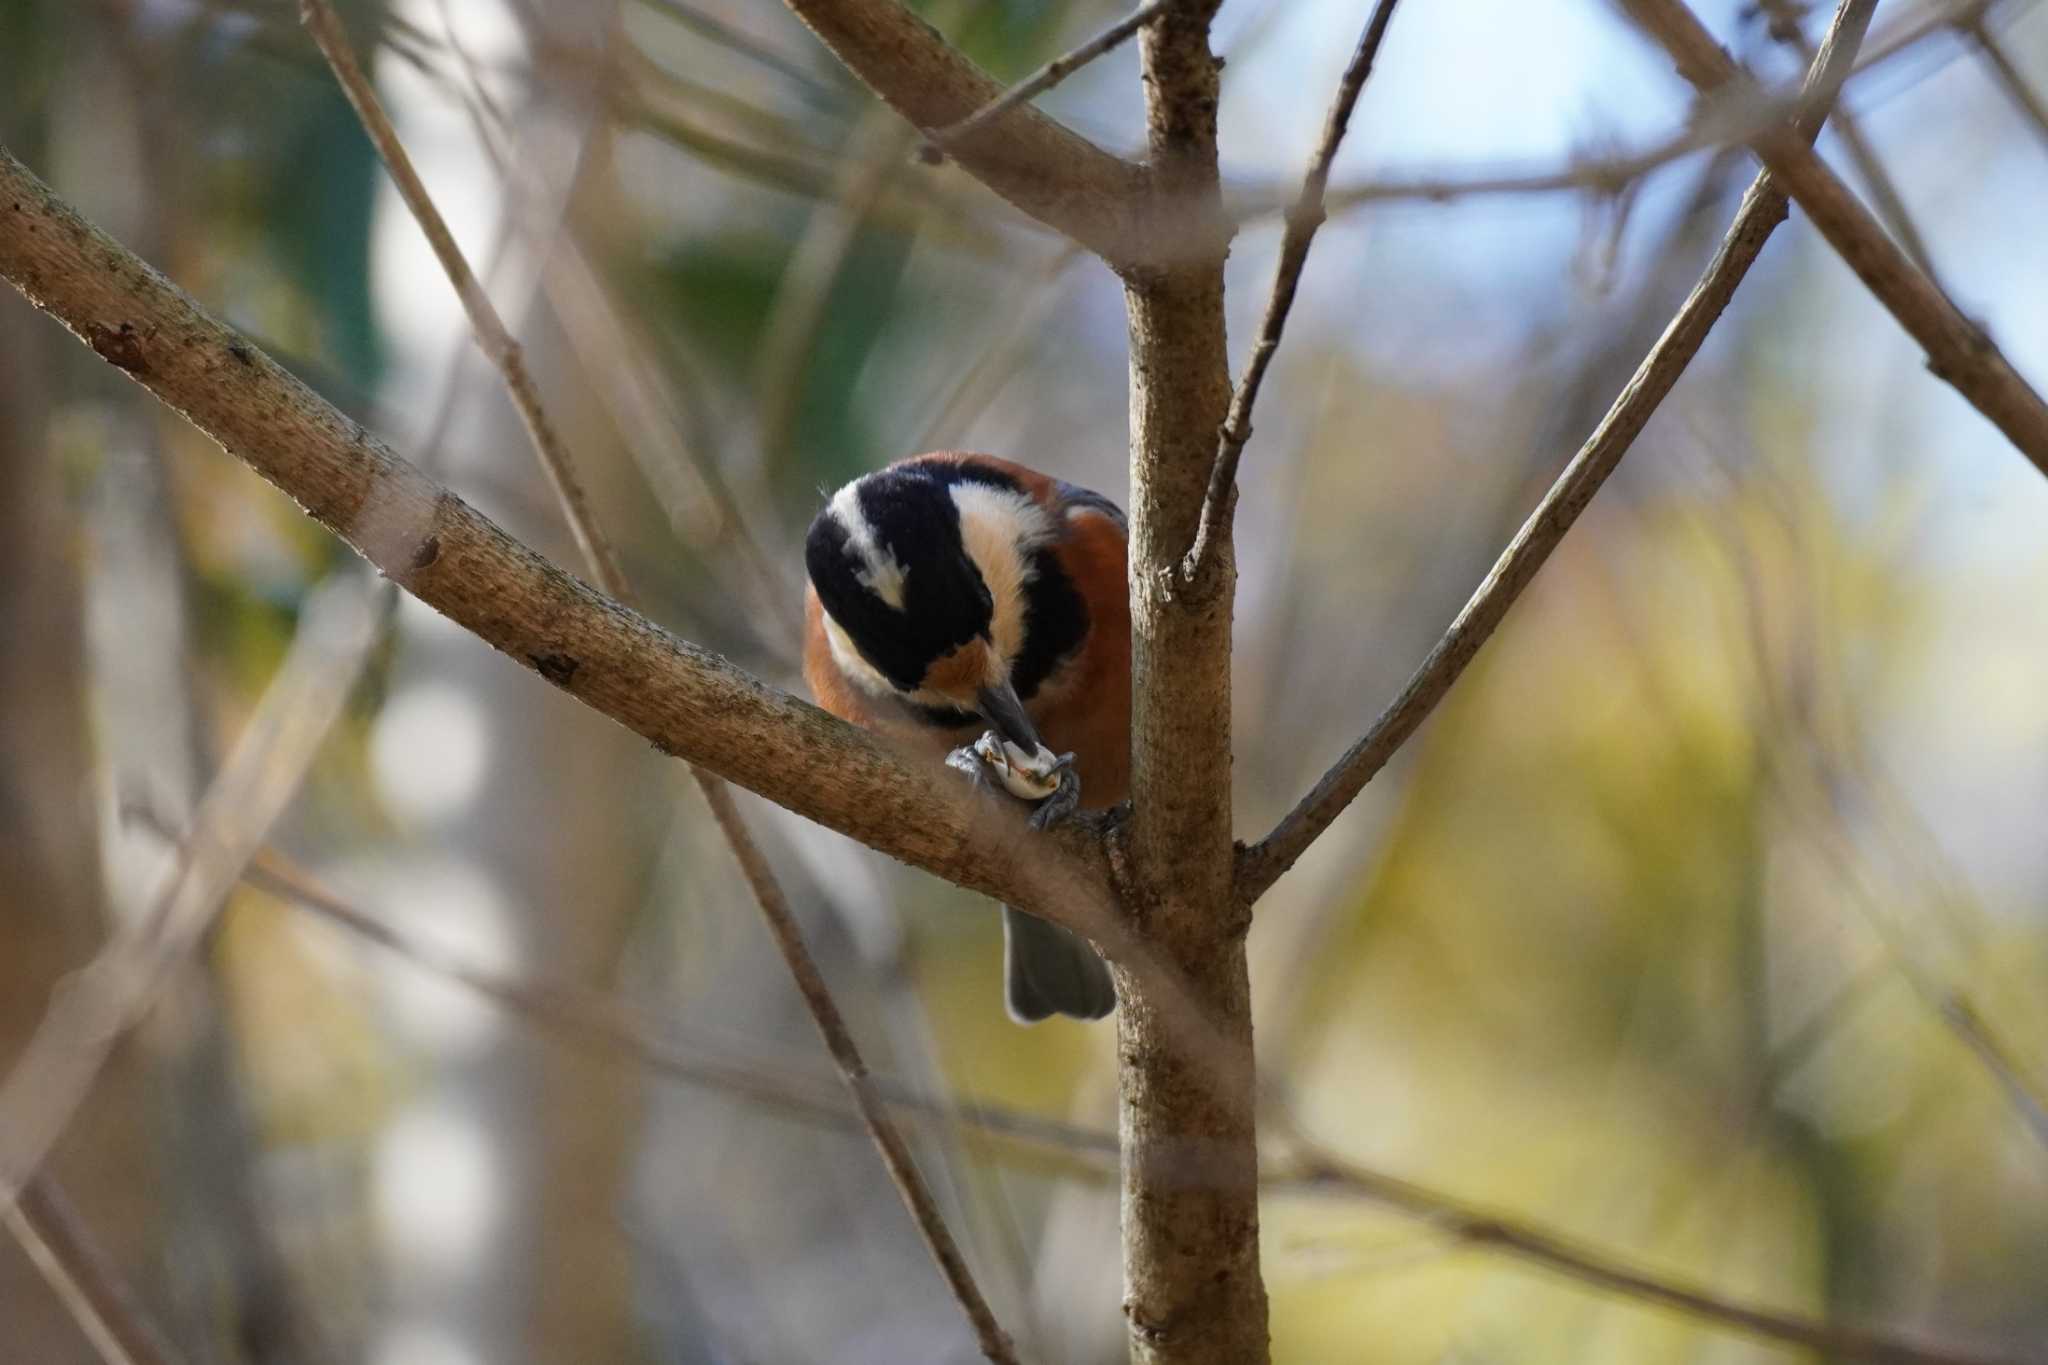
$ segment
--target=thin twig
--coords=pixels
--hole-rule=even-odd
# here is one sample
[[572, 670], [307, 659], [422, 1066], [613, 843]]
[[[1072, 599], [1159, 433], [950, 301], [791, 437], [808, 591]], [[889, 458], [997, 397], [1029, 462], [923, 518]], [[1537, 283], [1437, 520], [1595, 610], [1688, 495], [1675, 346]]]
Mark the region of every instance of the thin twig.
[[986, 412], [1007, 382], [1018, 376], [1020, 358], [1031, 341], [1040, 336], [1048, 316], [1061, 297], [1060, 279], [1080, 254], [1080, 248], [1070, 243], [1023, 279], [1017, 295], [993, 311], [998, 320], [997, 335], [978, 351], [960, 374], [946, 385], [944, 398], [924, 406], [935, 414], [925, 424], [909, 449], [926, 450], [958, 447], [968, 428]]
[[763, 854], [742, 824], [728, 786], [710, 774], [692, 768], [707, 803], [729, 841], [803, 999], [914, 1222], [972, 1326], [985, 1358], [1000, 1365], [1018, 1365], [1013, 1346], [985, 1301], [903, 1139], [802, 936], [798, 924]]
[[1992, 68], [1998, 83], [2021, 112], [2036, 135], [2048, 146], [2048, 104], [2028, 83], [1998, 38], [1989, 29], [1980, 10], [1957, 25], [1975, 45]]
[[[1923, 271], [1919, 270], [1805, 139], [1788, 130], [1764, 133], [1750, 145], [1845, 263], [1925, 351], [1930, 370], [1979, 410], [2043, 473], [2048, 475], [2048, 405], [1977, 323], [1964, 316]], [[1754, 84], [1682, 0], [1622, 0], [1627, 13], [1669, 53], [1681, 74], [1703, 92], [1748, 91]]]
[[[1904, 201], [1903, 194], [1863, 130], [1862, 125], [1843, 101], [1833, 110], [1831, 121], [1834, 131], [1868, 189], [1882, 219], [1913, 261], [1933, 279], [1935, 275], [1931, 254]], [[1771, 35], [1799, 56], [1802, 63], [1811, 64], [1815, 54], [1802, 29], [1796, 12], [1789, 12], [1793, 0], [1774, 0], [1765, 6]]]
[[1330, 169], [1390, 22], [1397, 0], [1377, 0], [1338, 86], [1294, 204], [1288, 212], [1273, 285], [1261, 327], [1226, 412], [1194, 540], [1182, 566], [1183, 577], [1192, 582], [1201, 577], [1214, 562], [1213, 543], [1235, 507], [1235, 481], [1242, 451], [1251, 434], [1250, 416], [1267, 369], [1281, 339], [1313, 239], [1327, 216], [1324, 201]]
[[[718, 776], [692, 764], [689, 769], [735, 856], [805, 1002], [916, 1225], [974, 1331], [985, 1357], [998, 1365], [1018, 1365], [1013, 1347], [989, 1308], [893, 1120], [877, 1098], [864, 1061], [808, 949], [771, 867], [741, 820], [728, 788]], [[412, 212], [428, 236], [465, 309], [483, 351], [500, 370], [598, 587], [630, 606], [637, 601], [630, 582], [596, 523], [573, 460], [546, 414], [520, 351], [482, 290], [413, 169], [396, 132], [355, 58], [328, 0], [301, 0], [301, 16], [332, 67]]]
[[1121, 45], [1173, 4], [1175, 0], [1153, 0], [1098, 33], [1094, 37], [1054, 59], [974, 113], [950, 125], [927, 132], [926, 151], [940, 151], [1065, 80], [1069, 75]]
[[643, 5], [708, 39], [715, 44], [752, 61], [765, 69], [787, 77], [813, 103], [822, 107], [835, 107], [843, 97], [841, 92], [830, 87], [814, 72], [795, 60], [776, 52], [758, 40], [720, 19], [680, 0], [639, 0]]
[[30, 1260], [56, 1293], [105, 1365], [175, 1365], [182, 1359], [63, 1193], [48, 1174], [39, 1174], [24, 1186], [17, 1201], [5, 1209], [3, 1220]]
[[[1244, 851], [1239, 864], [1239, 894], [1249, 904], [1284, 874], [1343, 811], [1441, 701], [1620, 462], [1653, 413], [1671, 391], [1787, 211], [1787, 198], [1768, 173], [1760, 173], [1746, 191], [1739, 210], [1702, 277], [1604, 416], [1397, 697], [1358, 740], [1259, 844]], [[1876, 0], [1843, 0], [1806, 81], [1814, 89], [1837, 85], [1868, 25]], [[1808, 115], [1796, 133], [1809, 139], [1818, 133], [1819, 110]]]
[[519, 345], [502, 322], [429, 195], [354, 53], [339, 19], [328, 0], [300, 0], [300, 18], [327, 61], [399, 191], [456, 290], [483, 354], [503, 373], [508, 390], [561, 502], [569, 509], [568, 520], [580, 552], [599, 574], [619, 574], [616, 556], [591, 517], [584, 492], [568, 468], [568, 455], [544, 410]]
[[1927, 1343], [1869, 1329], [1844, 1326], [1742, 1302], [1645, 1271], [1613, 1255], [1589, 1248], [1551, 1231], [1477, 1209], [1401, 1179], [1359, 1166], [1318, 1146], [1296, 1133], [1301, 1181], [1306, 1188], [1343, 1191], [1434, 1224], [1447, 1235], [1474, 1247], [1509, 1255], [1599, 1289], [1661, 1306], [1759, 1338], [1804, 1347], [1829, 1358], [1889, 1365], [2039, 1365], [2040, 1357], [1989, 1355]]

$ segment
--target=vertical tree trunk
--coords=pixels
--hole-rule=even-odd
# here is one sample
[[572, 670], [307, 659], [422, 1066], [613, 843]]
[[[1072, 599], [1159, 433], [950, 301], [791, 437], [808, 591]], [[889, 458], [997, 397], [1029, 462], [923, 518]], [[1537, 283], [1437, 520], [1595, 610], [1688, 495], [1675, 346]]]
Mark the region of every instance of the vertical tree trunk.
[[[1230, 783], [1230, 648], [1234, 566], [1225, 529], [1217, 571], [1197, 584], [1184, 580], [1179, 564], [1192, 541], [1229, 397], [1221, 273], [1228, 237], [1219, 229], [1181, 264], [1126, 274], [1131, 356], [1132, 529], [1131, 556], [1134, 645], [1134, 818], [1125, 835], [1128, 908], [1151, 947], [1181, 976], [1216, 1034], [1198, 1048], [1127, 975], [1119, 1026], [1125, 1300], [1134, 1362], [1260, 1362], [1268, 1356], [1267, 1303], [1260, 1273], [1250, 1000], [1244, 945], [1248, 917], [1233, 895]], [[1216, 108], [1219, 70], [1206, 36], [1215, 0], [1190, 0], [1146, 30], [1142, 39], [1150, 159], [1166, 224], [1197, 222], [1217, 206]]]

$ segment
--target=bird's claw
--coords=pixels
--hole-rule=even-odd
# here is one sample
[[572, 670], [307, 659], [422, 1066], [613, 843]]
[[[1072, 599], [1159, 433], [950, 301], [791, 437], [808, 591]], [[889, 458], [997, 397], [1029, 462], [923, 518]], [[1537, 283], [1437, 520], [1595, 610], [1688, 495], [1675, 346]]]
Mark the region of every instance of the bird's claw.
[[1072, 813], [1079, 801], [1079, 779], [1072, 770], [1075, 754], [1055, 755], [1044, 747], [1029, 755], [991, 730], [972, 743], [948, 753], [946, 764], [973, 777], [979, 787], [998, 786], [1018, 799], [1038, 804], [1031, 818], [1032, 827], [1041, 830]]
[[1053, 771], [1057, 774], [1055, 790], [1039, 803], [1029, 819], [1032, 829], [1042, 831], [1067, 818], [1078, 808], [1080, 797], [1080, 780], [1071, 767], [1076, 755], [1069, 753], [1057, 758]]

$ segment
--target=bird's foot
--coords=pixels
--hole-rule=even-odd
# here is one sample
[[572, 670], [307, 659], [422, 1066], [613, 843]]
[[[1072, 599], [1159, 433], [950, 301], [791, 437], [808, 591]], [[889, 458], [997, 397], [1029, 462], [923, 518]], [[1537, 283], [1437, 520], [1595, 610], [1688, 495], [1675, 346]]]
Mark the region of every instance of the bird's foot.
[[1037, 804], [1030, 821], [1034, 829], [1044, 829], [1071, 814], [1079, 802], [1079, 780], [1072, 768], [1074, 754], [1056, 755], [1041, 745], [1036, 754], [1027, 754], [1019, 747], [990, 730], [973, 743], [952, 751], [946, 760], [948, 766], [972, 776], [980, 788], [999, 787], [1017, 799]]
[[1075, 754], [1060, 755], [1056, 762], [1056, 784], [1052, 793], [1038, 803], [1029, 820], [1032, 829], [1042, 831], [1071, 816], [1078, 807], [1080, 798], [1080, 782], [1072, 767]]

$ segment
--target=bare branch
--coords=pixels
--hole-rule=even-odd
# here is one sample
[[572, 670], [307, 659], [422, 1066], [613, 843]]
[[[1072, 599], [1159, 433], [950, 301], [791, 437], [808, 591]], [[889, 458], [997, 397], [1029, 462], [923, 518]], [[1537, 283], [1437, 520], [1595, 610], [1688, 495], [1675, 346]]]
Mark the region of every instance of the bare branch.
[[1, 1217], [26, 1254], [64, 1304], [105, 1365], [178, 1365], [179, 1355], [52, 1178], [42, 1173], [27, 1183]]
[[1389, 25], [1397, 0], [1377, 0], [1338, 86], [1297, 198], [1289, 210], [1272, 289], [1260, 330], [1231, 399], [1201, 509], [1197, 531], [1181, 574], [1191, 581], [1208, 572], [1216, 525], [1234, 512], [1236, 476], [1241, 453], [1251, 434], [1250, 416], [1267, 369], [1281, 339], [1314, 236], [1328, 215], [1323, 204], [1330, 168]]
[[1015, 811], [973, 798], [955, 775], [898, 753], [871, 734], [765, 685], [714, 654], [688, 644], [566, 574], [398, 456], [71, 209], [12, 157], [0, 152], [0, 276], [280, 489], [410, 592], [555, 685], [656, 744], [867, 845], [1093, 938], [1113, 956], [1139, 954], [1133, 938], [1110, 908], [1098, 827], [1082, 822], [1028, 839]]
[[[897, 1189], [988, 1360], [998, 1365], [1018, 1365], [1012, 1344], [991, 1311], [895, 1125], [870, 1083], [868, 1068], [808, 948], [770, 865], [740, 818], [729, 789], [718, 777], [692, 764], [691, 773], [742, 870], [756, 902]], [[500, 371], [578, 543], [599, 585], [621, 603], [637, 600], [619, 562], [595, 522], [581, 478], [546, 411], [520, 353], [448, 231], [349, 46], [328, 0], [302, 0], [301, 13], [456, 289], [483, 349]]]
[[[2048, 403], [2022, 378], [1982, 329], [1964, 315], [1891, 239], [1855, 196], [1813, 151], [1807, 140], [1788, 130], [1765, 134], [1751, 143], [1753, 149], [1839, 255], [1927, 353], [1930, 371], [1953, 387], [1997, 427], [2042, 473], [2048, 473]], [[1682, 75], [1704, 92], [1748, 89], [1751, 81], [1681, 0], [1622, 0], [1626, 9], [1671, 55]]]
[[[1703, 275], [1594, 431], [1545, 495], [1462, 610], [1400, 692], [1366, 732], [1259, 844], [1243, 851], [1238, 872], [1240, 897], [1253, 902], [1296, 862], [1415, 731], [1449, 691], [1624, 456], [1653, 413], [1671, 391], [1787, 211], [1787, 198], [1768, 173], [1758, 174]], [[1814, 90], [1836, 87], [1867, 27], [1876, 0], [1844, 0], [1807, 78]], [[1797, 132], [1808, 139], [1818, 132], [1817, 112]]]
[[1465, 1244], [1520, 1259], [1587, 1285], [1642, 1302], [1654, 1304], [1764, 1340], [1780, 1342], [1820, 1352], [1828, 1358], [1872, 1362], [1876, 1365], [2039, 1365], [2039, 1358], [1987, 1355], [1921, 1342], [1888, 1333], [1838, 1325], [1748, 1304], [1648, 1272], [1616, 1256], [1588, 1248], [1547, 1229], [1488, 1213], [1423, 1187], [1350, 1162], [1296, 1135], [1301, 1150], [1298, 1180], [1307, 1188], [1345, 1192], [1424, 1220]]
[[[1145, 171], [1111, 154], [1028, 106], [951, 143], [949, 153], [963, 168], [1022, 211], [1059, 230], [1114, 263], [1142, 256], [1136, 206], [1144, 201]], [[968, 117], [1000, 97], [1003, 88], [897, 0], [786, 0], [791, 10], [877, 94], [915, 127], [928, 134]]]
[[1121, 45], [1166, 9], [1173, 0], [1152, 0], [1059, 57], [1054, 58], [992, 102], [954, 124], [930, 131], [926, 146], [935, 151], [946, 148], [1064, 81], [1069, 75]]

